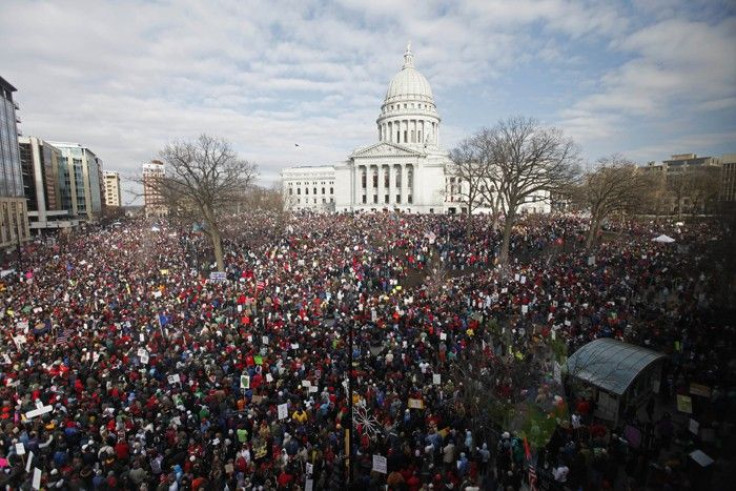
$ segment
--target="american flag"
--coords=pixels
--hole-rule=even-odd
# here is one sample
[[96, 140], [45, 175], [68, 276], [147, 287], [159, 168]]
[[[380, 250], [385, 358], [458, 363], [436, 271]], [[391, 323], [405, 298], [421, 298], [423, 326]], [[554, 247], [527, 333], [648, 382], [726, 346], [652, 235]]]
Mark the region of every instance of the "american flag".
[[261, 280], [257, 282], [257, 287], [258, 291], [260, 291], [264, 290], [266, 285], [264, 281]]
[[537, 483], [537, 478], [536, 469], [534, 465], [530, 463], [529, 466], [528, 472], [529, 488], [531, 491], [536, 491], [538, 490]]

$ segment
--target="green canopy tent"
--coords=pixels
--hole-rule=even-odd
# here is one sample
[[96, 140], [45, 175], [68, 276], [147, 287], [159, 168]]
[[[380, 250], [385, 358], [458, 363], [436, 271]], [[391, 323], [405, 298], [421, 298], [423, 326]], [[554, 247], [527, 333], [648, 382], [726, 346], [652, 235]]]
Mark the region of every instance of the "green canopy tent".
[[596, 404], [595, 416], [617, 425], [623, 409], [630, 405], [637, 407], [643, 405], [653, 392], [658, 392], [662, 365], [665, 358], [664, 354], [642, 347], [607, 338], [600, 338], [583, 346], [570, 356], [566, 364], [568, 381], [575, 387], [591, 390]]

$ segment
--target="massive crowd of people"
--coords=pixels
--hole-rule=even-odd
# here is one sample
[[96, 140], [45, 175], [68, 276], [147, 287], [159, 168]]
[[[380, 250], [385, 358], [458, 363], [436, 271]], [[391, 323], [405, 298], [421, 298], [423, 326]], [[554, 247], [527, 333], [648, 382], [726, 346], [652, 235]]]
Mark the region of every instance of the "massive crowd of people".
[[[453, 489], [517, 489], [529, 483], [530, 464], [538, 486], [549, 488], [686, 489], [692, 482], [687, 456], [676, 443], [688, 433], [677, 414], [664, 410], [694, 382], [712, 389], [709, 398], [697, 403], [699, 425], [711, 452], [727, 453], [732, 426], [727, 417], [734, 404], [733, 323], [717, 314], [729, 306], [716, 304], [722, 286], [713, 281], [708, 245], [723, 239], [717, 226], [620, 223], [593, 253], [581, 247], [586, 221], [578, 217], [525, 217], [513, 231], [509, 269], [496, 267], [501, 235], [480, 217], [468, 230], [464, 217], [381, 214], [280, 216], [264, 214], [224, 223], [225, 276], [213, 275], [209, 239], [200, 231], [166, 222], [129, 221], [31, 242], [6, 260], [0, 285], [0, 315], [3, 327], [0, 360], [0, 484], [15, 489], [293, 490], [298, 489]], [[567, 400], [554, 363], [597, 337], [610, 337], [650, 347], [669, 356], [658, 400], [626, 416], [625, 423], [645, 427], [646, 443], [633, 446], [620, 430], [597, 421], [586, 399]], [[469, 365], [493, 366], [499, 360], [531, 376], [518, 378], [492, 372], [483, 397], [520, 400], [561, 408], [548, 442], [536, 447], [510, 418], [496, 421], [471, 410]], [[651, 239], [663, 231], [675, 237], [675, 244], [658, 244]]]

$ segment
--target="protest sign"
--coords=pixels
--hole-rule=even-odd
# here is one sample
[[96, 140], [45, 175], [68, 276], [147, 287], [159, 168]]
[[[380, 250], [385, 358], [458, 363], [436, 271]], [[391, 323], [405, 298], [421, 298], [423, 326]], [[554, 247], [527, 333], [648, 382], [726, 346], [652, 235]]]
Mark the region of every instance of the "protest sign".
[[377, 473], [387, 474], [387, 458], [384, 456], [374, 454], [372, 457], [372, 471], [379, 472]]
[[690, 418], [689, 421], [689, 431], [693, 434], [697, 436], [699, 432], [699, 422], [692, 418]]
[[36, 467], [34, 470], [32, 480], [32, 485], [31, 483], [32, 488], [36, 490], [40, 490], [41, 488], [41, 481], [42, 473], [41, 469], [40, 469]]
[[408, 407], [412, 409], [424, 409], [424, 401], [421, 399], [413, 398], [409, 398], [408, 401]]
[[690, 396], [683, 395], [677, 394], [677, 407], [678, 411], [689, 414], [692, 414], [692, 400]]

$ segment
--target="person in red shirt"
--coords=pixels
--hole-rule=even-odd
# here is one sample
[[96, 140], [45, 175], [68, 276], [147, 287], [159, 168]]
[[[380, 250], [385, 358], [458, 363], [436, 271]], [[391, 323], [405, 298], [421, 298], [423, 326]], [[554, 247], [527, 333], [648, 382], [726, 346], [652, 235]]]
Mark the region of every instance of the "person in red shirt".
[[130, 449], [128, 443], [123, 439], [119, 439], [114, 448], [116, 455], [117, 459], [123, 462], [127, 462], [129, 458], [129, 453]]
[[291, 485], [294, 480], [294, 476], [288, 470], [288, 468], [284, 468], [277, 478], [278, 489], [285, 491], [290, 489]]

